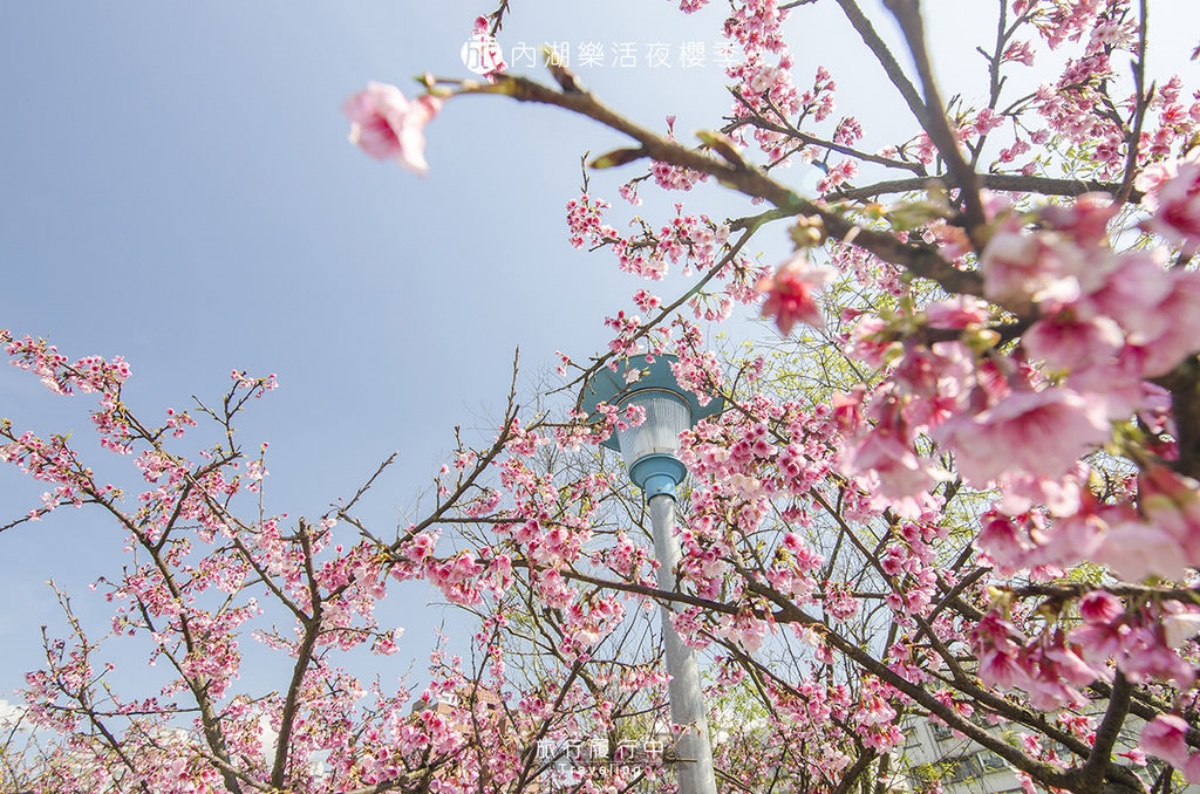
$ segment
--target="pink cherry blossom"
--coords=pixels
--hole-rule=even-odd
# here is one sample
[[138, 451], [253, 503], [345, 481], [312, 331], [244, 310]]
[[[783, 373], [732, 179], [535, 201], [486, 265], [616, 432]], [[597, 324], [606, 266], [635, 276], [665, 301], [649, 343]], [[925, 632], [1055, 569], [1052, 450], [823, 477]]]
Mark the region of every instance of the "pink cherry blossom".
[[1003, 60], [1007, 62], [1018, 62], [1028, 66], [1033, 66], [1035, 58], [1035, 51], [1027, 41], [1016, 41], [1009, 45], [1002, 55]]
[[1124, 611], [1124, 607], [1119, 599], [1111, 594], [1104, 591], [1092, 591], [1080, 599], [1079, 606], [1081, 617], [1088, 623], [1111, 623], [1122, 615]]
[[1200, 250], [1200, 162], [1185, 162], [1179, 166], [1177, 174], [1159, 187], [1155, 200], [1157, 206], [1154, 215], [1145, 225], [1147, 229], [1161, 234], [1171, 242], [1182, 246], [1184, 253], [1189, 256]]
[[425, 145], [424, 128], [439, 112], [443, 100], [426, 94], [414, 100], [408, 100], [395, 85], [371, 82], [366, 89], [348, 98], [341, 109], [351, 122], [350, 143], [359, 146], [367, 154], [377, 160], [393, 159], [405, 168], [424, 176], [429, 170], [424, 154]]
[[1147, 520], [1168, 533], [1179, 545], [1183, 553], [1182, 561], [1188, 565], [1200, 567], [1200, 484], [1190, 478], [1179, 475], [1162, 465], [1154, 464], [1147, 468], [1140, 480], [1141, 507]]
[[816, 300], [816, 293], [834, 278], [832, 270], [812, 266], [805, 254], [800, 253], [790, 259], [778, 268], [774, 275], [761, 279], [757, 286], [758, 291], [767, 294], [762, 311], [764, 317], [774, 317], [781, 334], [788, 335], [797, 322], [803, 322], [818, 328], [823, 328], [825, 324]]
[[932, 303], [925, 308], [926, 317], [930, 327], [944, 329], [962, 329], [972, 325], [982, 326], [987, 322], [989, 315], [988, 303], [979, 298], [968, 295], [960, 295], [951, 299]]
[[886, 498], [897, 499], [913, 496], [931, 490], [940, 478], [928, 460], [920, 458], [913, 449], [912, 444], [896, 433], [892, 427], [880, 426], [863, 435], [860, 442], [844, 455], [844, 464], [848, 473], [864, 475], [872, 472], [877, 478], [875, 489]]
[[1152, 339], [1143, 343], [1140, 350], [1143, 375], [1150, 377], [1166, 374], [1175, 368], [1187, 355], [1195, 353], [1200, 347], [1200, 272], [1195, 271], [1173, 270], [1166, 275], [1167, 285], [1167, 295], [1153, 309], [1163, 322], [1160, 333]]
[[1162, 187], [1178, 174], [1180, 162], [1175, 160], [1165, 162], [1153, 163], [1142, 169], [1135, 180], [1135, 187], [1145, 194], [1142, 201], [1142, 207], [1151, 210], [1157, 209], [1157, 196]]
[[1099, 251], [1087, 251], [1052, 234], [1004, 230], [996, 233], [983, 252], [980, 262], [984, 278], [984, 291], [987, 298], [1000, 303], [1018, 306], [1031, 303], [1053, 310], [1076, 301], [1087, 288], [1111, 268], [1105, 255]]
[[1189, 727], [1185, 720], [1175, 714], [1160, 714], [1146, 724], [1141, 733], [1141, 745], [1144, 750], [1161, 758], [1177, 768], [1184, 766], [1188, 753], [1186, 739]]
[[[1119, 74], [1140, 22], [1125, 0], [1015, 0], [1006, 34], [987, 55], [996, 70], [1034, 61], [1036, 35], [1067, 51], [1030, 101], [956, 102], [946, 109], [974, 168], [999, 183], [1020, 171], [1032, 193], [983, 194], [982, 211], [947, 169], [947, 142], [911, 126], [873, 157], [855, 151], [884, 141], [834, 106], [835, 82], [824, 68], [799, 86], [783, 22], [804, 2], [733, 0], [724, 19], [726, 71], [737, 97], [726, 132], [736, 149], [661, 144], [619, 193], [647, 203], [646, 217], [616, 221], [607, 202], [585, 194], [567, 203], [569, 243], [610, 255], [621, 270], [663, 285], [607, 312], [608, 353], [591, 359], [597, 371], [632, 353], [674, 354], [673, 375], [704, 404], [720, 390], [727, 408], [682, 435], [689, 482], [676, 519], [681, 559], [658, 567], [641, 500], [628, 498], [592, 453], [609, 432], [642, 422], [641, 409], [613, 404], [550, 419], [534, 407], [506, 416], [491, 447], [455, 449], [437, 477], [433, 511], [384, 540], [341, 509], [313, 521], [263, 517], [265, 456], [241, 457], [227, 417], [214, 416], [225, 440], [195, 464], [178, 456], [172, 433], [195, 423], [175, 414], [160, 428], [133, 420], [121, 361], [87, 357], [72, 364], [47, 345], [0, 336], [18, 362], [60, 394], [98, 394], [91, 422], [104, 447], [123, 454], [142, 496], [123, 502], [96, 480], [85, 449], [68, 436], [39, 437], [0, 418], [0, 456], [49, 489], [33, 519], [58, 506], [103, 506], [136, 558], [109, 584], [113, 636], [142, 633], [166, 677], [161, 705], [87, 700], [116, 682], [83, 635], [47, 649], [48, 668], [27, 680], [31, 724], [60, 732], [67, 794], [113, 788], [108, 766], [149, 791], [245, 788], [302, 792], [396, 790], [534, 792], [551, 786], [540, 743], [570, 743], [582, 727], [601, 739], [666, 721], [667, 677], [644, 623], [677, 589], [673, 625], [691, 647], [712, 647], [711, 713], [750, 741], [718, 741], [723, 786], [764, 791], [759, 771], [784, 774], [798, 791], [831, 791], [873, 781], [899, 784], [913, 769], [897, 755], [910, 716], [947, 725], [956, 737], [1018, 717], [1002, 756], [1025, 755], [1023, 788], [1046, 791], [1077, 773], [1104, 717], [1103, 686], [1077, 711], [1087, 686], [1123, 673], [1141, 704], [1192, 716], [1200, 609], [1186, 600], [1200, 564], [1200, 485], [1179, 472], [1195, 473], [1187, 361], [1200, 338], [1200, 278], [1160, 244], [1196, 248], [1196, 175], [1167, 159], [1187, 148], [1200, 123], [1200, 100], [1178, 79], [1149, 75], [1141, 142], [1120, 123], [1142, 104]], [[440, 589], [443, 601], [470, 606], [472, 670], [441, 654], [414, 715], [407, 694], [360, 681], [340, 667], [335, 651], [397, 652], [396, 632], [373, 617], [379, 599], [416, 578]], [[424, 129], [448, 94], [504, 96], [574, 108], [599, 107], [556, 71], [561, 92], [517, 79], [426, 81], [434, 95], [413, 100], [376, 83], [346, 103], [354, 142], [370, 155], [425, 174]], [[735, 303], [759, 303], [784, 333], [839, 316], [811, 361], [791, 342], [722, 361], [697, 322], [722, 323]], [[705, 173], [716, 177], [688, 201], [730, 183], [779, 209], [725, 225], [679, 206], [663, 220], [648, 193], [689, 187]], [[830, 240], [770, 270], [751, 258], [759, 227], [796, 212], [822, 220]], [[1053, 175], [1120, 184], [1131, 153], [1153, 241], [1120, 227], [1137, 209], [1102, 195], [1050, 196]], [[152, 715], [115, 744], [131, 763], [96, 754], [98, 775], [87, 781], [73, 763], [103, 744], [87, 720], [113, 710]], [[1145, 745], [1200, 779], [1200, 756], [1172, 720], [1143, 709], [1122, 733], [1149, 717]], [[284, 655], [278, 694], [253, 693], [238, 647], [257, 640]], [[828, 201], [792, 202], [787, 160], [824, 165]], [[629, 790], [638, 780], [613, 766], [577, 771], [580, 791]], [[489, 30], [508, 20], [505, 3], [467, 41], [498, 55]], [[887, 181], [920, 175], [929, 193], [885, 198]], [[1127, 584], [1074, 569], [1081, 562], [1110, 565], [1122, 579], [1180, 578]], [[1124, 743], [1108, 754], [1122, 776], [1145, 758]], [[755, 697], [753, 730], [719, 706]], [[271, 386], [234, 371], [232, 397]], [[647, 790], [673, 790], [676, 783], [645, 767]], [[761, 676], [737, 650], [763, 650]], [[189, 732], [179, 705], [208, 723]], [[819, 295], [837, 272], [846, 289]], [[980, 696], [979, 685], [1022, 692]], [[560, 356], [585, 373], [587, 357]], [[497, 691], [485, 709], [473, 695]]]
[[468, 68], [490, 80], [505, 72], [508, 68], [503, 55], [503, 50], [490, 32], [490, 22], [487, 16], [478, 16], [474, 21], [472, 35], [467, 45], [465, 58]]
[[1009, 472], [1025, 472], [1034, 476], [1056, 478], [1069, 471], [1083, 452], [1107, 440], [1112, 431], [1102, 404], [1063, 387], [1038, 391], [1021, 391], [1011, 393], [994, 406], [975, 415], [959, 415], [931, 432], [934, 438], [954, 450], [959, 470], [976, 485], [983, 486]]
[[1042, 209], [1041, 215], [1043, 227], [1065, 232], [1080, 245], [1094, 246], [1102, 244], [1107, 235], [1107, 226], [1120, 209], [1108, 193], [1087, 193], [1078, 197], [1072, 205], [1066, 206], [1051, 205]]
[[1162, 620], [1164, 632], [1164, 641], [1169, 648], [1180, 649], [1188, 642], [1200, 634], [1200, 613], [1194, 611], [1181, 611], [1166, 614]]
[[1053, 370], [1079, 371], [1099, 366], [1116, 359], [1116, 355], [1125, 342], [1119, 326], [1110, 317], [1098, 316], [1085, 320], [1070, 312], [1063, 312], [1045, 318], [1032, 325], [1023, 338], [1023, 343], [1032, 357], [1042, 361]]
[[1182, 547], [1176, 538], [1161, 528], [1145, 524], [1139, 521], [1129, 521], [1111, 528], [1104, 536], [1103, 541], [1095, 556], [1095, 560], [1112, 568], [1117, 575], [1128, 581], [1140, 581], [1152, 574], [1174, 579], [1182, 579], [1186, 572], [1185, 555]]

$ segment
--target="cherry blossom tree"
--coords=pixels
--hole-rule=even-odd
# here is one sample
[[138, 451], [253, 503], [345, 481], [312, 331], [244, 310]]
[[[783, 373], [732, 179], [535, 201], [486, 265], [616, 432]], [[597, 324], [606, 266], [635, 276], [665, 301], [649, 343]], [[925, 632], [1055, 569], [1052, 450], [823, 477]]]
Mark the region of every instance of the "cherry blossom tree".
[[[513, 591], [514, 566], [504, 553], [435, 555], [436, 529], [465, 515], [479, 517], [496, 505], [475, 483], [489, 474], [508, 446], [540, 427], [521, 428], [511, 396], [501, 434], [488, 450], [460, 450], [429, 514], [387, 543], [356, 519], [355, 508], [392, 460], [384, 461], [358, 492], [313, 521], [265, 512], [266, 443], [248, 455], [236, 439], [235, 420], [250, 404], [276, 388], [274, 376], [257, 378], [235, 370], [219, 400], [184, 411], [169, 409], [155, 422], [141, 420], [129, 409], [123, 392], [130, 369], [124, 360], [87, 357], [72, 361], [47, 342], [2, 332], [0, 337], [13, 363], [35, 375], [58, 396], [93, 395], [97, 404], [89, 413], [102, 448], [133, 464], [135, 499], [101, 478], [67, 437], [16, 432], [10, 419], [0, 423], [0, 456], [49, 488], [40, 505], [2, 527], [8, 532], [64, 507], [99, 509], [108, 515], [129, 560], [123, 570], [94, 584], [112, 606], [111, 626], [89, 627], [78, 617], [67, 594], [54, 587], [65, 621], [65, 637], [44, 629], [45, 667], [27, 675], [24, 705], [5, 711], [2, 778], [5, 790], [47, 792], [354, 791], [541, 791], [562, 760], [561, 739], [596, 726], [576, 712], [603, 711], [610, 727], [658, 707], [632, 685], [621, 691], [603, 681], [606, 673], [576, 664], [565, 684], [553, 676], [527, 676], [519, 698], [510, 700], [499, 614], [481, 622], [477, 642], [485, 656], [472, 666], [439, 648], [430, 661], [430, 682], [418, 693], [399, 682], [355, 675], [350, 669], [396, 653], [400, 630], [379, 625], [378, 601], [416, 578], [434, 582], [452, 603], [469, 606]], [[114, 646], [144, 648], [151, 668], [143, 691], [128, 693], [112, 686]], [[250, 692], [238, 687], [249, 641], [279, 661], [255, 663], [280, 672], [274, 690]], [[627, 764], [613, 774], [633, 782], [663, 774], [660, 762]], [[639, 677], [654, 677], [653, 660], [642, 660]], [[181, 450], [191, 441], [202, 445], [192, 458]], [[638, 668], [614, 659], [608, 666]]]
[[[266, 451], [245, 453], [232, 432], [238, 414], [275, 384], [236, 371], [222, 400], [142, 423], [123, 402], [125, 362], [66, 358], [47, 342], [3, 334], [10, 357], [59, 393], [94, 393], [93, 422], [105, 448], [135, 464], [144, 492], [134, 499], [100, 480], [68, 437], [39, 438], [4, 420], [0, 457], [48, 485], [43, 504], [10, 527], [68, 505], [105, 511], [130, 547], [127, 569], [97, 585], [113, 603], [114, 622], [97, 637], [60, 593], [68, 637], [46, 634], [46, 668], [30, 674], [23, 720], [35, 729], [28, 753], [9, 752], [6, 771], [15, 785], [55, 791], [408, 791], [665, 790], [673, 785], [664, 677], [649, 614], [660, 604], [675, 605], [674, 629], [704, 655], [720, 786], [726, 791], [890, 791], [913, 772], [902, 750], [912, 720], [933, 721], [997, 755], [1032, 790], [1159, 792], [1200, 778], [1196, 635], [1200, 629], [1200, 273], [1200, 167], [1191, 150], [1200, 127], [1200, 93], [1149, 69], [1151, 0], [996, 0], [975, 104], [942, 96], [917, 0], [887, 0], [888, 15], [869, 15], [853, 0], [732, 0], [722, 33], [732, 50], [729, 115], [691, 144], [628, 120], [552, 61], [549, 83], [509, 73], [492, 49], [481, 79], [422, 78], [419, 97], [376, 83], [346, 102], [352, 141], [372, 156], [425, 172], [424, 134], [443, 108], [485, 98], [552, 105], [625, 134], [630, 145], [592, 159], [591, 168], [625, 176], [610, 192], [635, 207], [652, 190], [676, 195], [708, 180], [752, 199], [754, 214], [724, 220], [679, 204], [673, 216], [620, 227], [620, 212], [588, 184], [565, 206], [568, 238], [647, 282], [607, 320], [613, 339], [597, 356], [563, 356], [564, 393], [580, 395], [592, 375], [636, 355], [671, 356], [679, 384], [726, 407], [680, 439], [691, 478], [683, 499], [676, 587], [658, 587], [644, 504], [597, 444], [641, 415], [610, 404], [588, 416], [579, 402], [520, 410], [513, 396], [493, 440], [461, 445], [439, 475], [435, 508], [393, 537], [360, 523], [353, 510], [370, 485], [318, 519], [288, 519], [261, 506]], [[338, 659], [394, 651], [395, 635], [375, 619], [378, 599], [419, 578], [477, 617], [472, 662], [436, 657], [434, 683], [419, 695], [349, 674]], [[876, 145], [858, 118], [836, 112], [837, 81], [824, 67], [803, 73], [789, 39], [815, 1], [838, 6], [862, 49], [911, 113], [911, 127]], [[108, 687], [103, 648], [132, 634], [168, 674], [155, 693], [130, 696]], [[758, 306], [784, 336], [723, 352], [704, 332], [731, 319], [736, 305]], [[276, 692], [241, 692], [235, 680], [249, 638], [289, 661]], [[773, 269], [747, 255], [749, 244], [785, 233], [795, 252]], [[481, 44], [502, 33], [508, 1], [473, 28]], [[201, 419], [219, 431], [197, 456], [180, 450]], [[811, 195], [790, 185], [788, 167], [818, 167], [822, 175]], [[683, 270], [687, 291], [663, 297], [651, 291], [671, 268]], [[1050, 61], [1031, 93], [1009, 95], [1022, 71]]]

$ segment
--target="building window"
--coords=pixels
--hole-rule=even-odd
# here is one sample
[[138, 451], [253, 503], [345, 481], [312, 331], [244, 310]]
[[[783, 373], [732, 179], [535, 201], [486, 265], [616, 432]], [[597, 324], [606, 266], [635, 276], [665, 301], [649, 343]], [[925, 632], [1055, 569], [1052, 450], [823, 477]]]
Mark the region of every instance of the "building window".
[[984, 771], [989, 772], [1008, 769], [1008, 764], [1002, 757], [991, 751], [984, 751], [979, 756], [980, 762]]
[[931, 728], [936, 739], [941, 740], [947, 740], [953, 738], [951, 729], [944, 724], [936, 723], [931, 723]]

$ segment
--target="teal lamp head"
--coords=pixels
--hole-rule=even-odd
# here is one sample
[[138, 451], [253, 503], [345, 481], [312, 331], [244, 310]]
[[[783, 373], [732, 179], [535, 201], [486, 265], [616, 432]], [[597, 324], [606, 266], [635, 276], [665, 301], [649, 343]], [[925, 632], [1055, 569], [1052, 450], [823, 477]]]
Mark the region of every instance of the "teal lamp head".
[[[622, 453], [632, 481], [645, 493], [647, 500], [661, 493], [675, 498], [675, 488], [686, 478], [687, 469], [678, 457], [678, 435], [701, 420], [719, 412], [724, 405], [720, 398], [714, 398], [702, 407], [695, 394], [680, 387], [669, 365], [678, 358], [670, 355], [654, 356], [650, 362], [645, 355], [637, 355], [622, 360], [616, 371], [606, 368], [599, 371], [586, 383], [582, 406], [589, 415], [594, 415], [600, 402], [618, 406], [621, 410], [633, 404], [645, 410], [645, 420], [638, 426], [616, 431], [602, 445]], [[634, 379], [626, 377], [632, 369], [641, 373]]]

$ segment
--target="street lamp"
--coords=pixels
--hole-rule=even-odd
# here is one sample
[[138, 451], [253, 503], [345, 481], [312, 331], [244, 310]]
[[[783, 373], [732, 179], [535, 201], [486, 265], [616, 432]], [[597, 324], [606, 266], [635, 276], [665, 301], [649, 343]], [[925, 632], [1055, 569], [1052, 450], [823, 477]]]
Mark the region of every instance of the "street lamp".
[[[646, 356], [630, 356], [618, 370], [603, 369], [588, 381], [583, 406], [590, 416], [601, 402], [621, 408], [636, 404], [645, 410], [645, 420], [639, 425], [615, 432], [603, 445], [621, 451], [632, 481], [643, 490], [650, 508], [656, 559], [659, 563], [657, 578], [659, 590], [675, 590], [675, 572], [682, 555], [675, 533], [676, 487], [682, 483], [688, 471], [678, 456], [679, 434], [699, 421], [718, 412], [723, 404], [716, 397], [702, 407], [694, 394], [681, 388], [669, 366], [677, 357], [662, 355], [649, 360]], [[672, 723], [686, 727], [677, 744], [677, 756], [688, 761], [677, 766], [680, 794], [716, 794], [714, 768], [698, 668], [693, 650], [683, 643], [671, 624], [671, 607], [664, 604], [661, 615], [667, 666]], [[641, 374], [635, 379], [626, 378], [632, 370]]]

